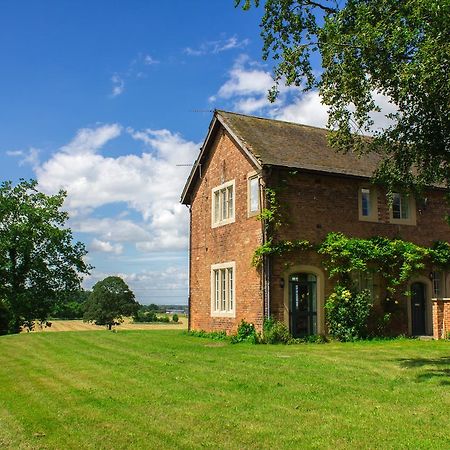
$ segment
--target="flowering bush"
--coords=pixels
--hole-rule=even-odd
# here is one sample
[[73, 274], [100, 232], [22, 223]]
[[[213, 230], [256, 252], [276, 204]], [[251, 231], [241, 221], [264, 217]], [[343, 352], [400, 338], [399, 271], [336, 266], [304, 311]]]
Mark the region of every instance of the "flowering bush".
[[344, 341], [351, 341], [366, 337], [367, 331], [367, 326], [369, 315], [373, 306], [370, 291], [366, 290], [359, 292], [355, 292], [344, 286], [337, 284], [334, 291], [328, 298], [325, 305], [326, 317], [330, 335], [339, 340]]

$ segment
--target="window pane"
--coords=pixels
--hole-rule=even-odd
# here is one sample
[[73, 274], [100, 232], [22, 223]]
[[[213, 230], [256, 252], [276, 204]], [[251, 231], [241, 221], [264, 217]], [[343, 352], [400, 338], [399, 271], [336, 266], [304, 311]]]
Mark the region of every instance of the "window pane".
[[402, 195], [401, 198], [401, 215], [402, 219], [407, 219], [409, 216], [409, 200], [408, 196], [404, 195]]
[[228, 195], [228, 218], [232, 218], [234, 214], [233, 209], [233, 186], [229, 186], [227, 189]]
[[215, 310], [218, 311], [220, 306], [219, 302], [220, 294], [219, 272], [220, 271], [216, 270], [215, 269], [214, 274], [214, 279], [215, 301]]
[[216, 191], [214, 194], [214, 222], [216, 223], [220, 221], [220, 191]]
[[434, 271], [432, 277], [433, 275], [433, 297], [436, 298], [442, 297], [441, 296], [442, 274], [442, 272]]
[[394, 193], [393, 196], [393, 202], [392, 206], [393, 212], [393, 218], [396, 219], [400, 219], [401, 217], [401, 198], [400, 194], [396, 193]]
[[233, 310], [233, 294], [234, 296], [233, 287], [233, 271], [232, 267], [227, 269], [228, 273], [228, 283], [229, 295], [228, 310], [231, 311]]
[[253, 177], [252, 179], [251, 177], [249, 184], [250, 184], [249, 188], [250, 192], [249, 191], [250, 199], [249, 203], [250, 205], [250, 210], [251, 212], [255, 212], [259, 211], [259, 181], [258, 177]]
[[225, 269], [221, 269], [220, 271], [221, 275], [222, 290], [221, 297], [221, 310], [224, 311], [226, 310], [226, 273]]
[[226, 189], [223, 189], [220, 191], [221, 195], [221, 220], [223, 220], [227, 218], [227, 196]]
[[368, 189], [361, 189], [362, 211], [362, 216], [366, 217], [370, 215], [370, 190]]

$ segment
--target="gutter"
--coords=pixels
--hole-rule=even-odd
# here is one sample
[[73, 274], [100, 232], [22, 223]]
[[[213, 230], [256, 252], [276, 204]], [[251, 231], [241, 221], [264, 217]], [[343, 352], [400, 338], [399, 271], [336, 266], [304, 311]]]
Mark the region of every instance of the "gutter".
[[191, 272], [192, 257], [191, 253], [192, 245], [192, 205], [186, 205], [189, 211], [189, 236], [188, 253], [189, 257], [188, 268], [188, 331], [191, 331], [191, 276], [192, 270]]
[[[263, 319], [268, 319], [270, 316], [270, 259], [269, 255], [264, 255], [262, 263], [262, 273], [263, 295]], [[260, 197], [260, 206], [261, 210], [266, 207], [267, 201], [264, 189], [261, 181], [264, 181], [262, 175], [264, 174], [261, 172], [259, 191]], [[262, 243], [264, 245], [267, 241], [267, 229], [265, 221], [261, 219]]]

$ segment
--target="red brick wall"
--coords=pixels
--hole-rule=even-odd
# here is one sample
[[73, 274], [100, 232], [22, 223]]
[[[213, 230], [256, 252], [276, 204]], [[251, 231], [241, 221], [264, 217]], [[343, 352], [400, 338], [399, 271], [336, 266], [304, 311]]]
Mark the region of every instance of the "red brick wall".
[[[247, 218], [247, 173], [256, 170], [234, 143], [226, 132], [218, 133], [207, 163], [202, 168], [203, 177], [198, 184], [193, 196], [192, 207], [190, 296], [190, 328], [194, 330], [225, 330], [229, 332], [235, 331], [241, 319], [254, 323], [259, 329], [262, 325], [263, 313], [262, 281], [259, 271], [250, 265], [254, 250], [261, 243], [261, 222], [255, 218]], [[211, 264], [234, 261], [236, 265], [235, 287], [236, 318], [225, 318], [211, 317]], [[235, 222], [214, 228], [211, 227], [212, 189], [231, 179], [235, 179]]]
[[[425, 246], [430, 246], [434, 240], [450, 240], [450, 229], [444, 218], [449, 211], [441, 191], [426, 192], [427, 206], [420, 211], [420, 204], [417, 205], [416, 226], [389, 224], [389, 209], [384, 192], [378, 192], [378, 222], [359, 221], [358, 204], [358, 191], [365, 181], [356, 179], [327, 175], [296, 172], [272, 169], [265, 177], [266, 185], [279, 187], [278, 200], [286, 220], [277, 233], [277, 239], [307, 239], [313, 243], [320, 243], [329, 232], [333, 231], [364, 238], [380, 235], [392, 238], [400, 238]], [[284, 289], [280, 287], [280, 280], [291, 265], [310, 265], [323, 269], [320, 255], [314, 252], [296, 252], [272, 259], [271, 294], [271, 312], [279, 320], [283, 320], [286, 309], [284, 303]], [[408, 333], [407, 299], [399, 296], [397, 305], [392, 313], [392, 333]], [[384, 298], [382, 285], [380, 287], [380, 294], [376, 308], [380, 316], [384, 313], [382, 303]], [[331, 293], [334, 283], [330, 281], [325, 272], [325, 299]], [[400, 287], [399, 291], [403, 292], [406, 288]], [[284, 281], [286, 287], [288, 283], [287, 277]], [[429, 270], [422, 275], [428, 276]]]
[[[207, 161], [202, 167], [202, 179], [197, 182], [192, 201], [190, 300], [190, 329], [235, 331], [241, 319], [254, 323], [261, 329], [263, 318], [262, 276], [258, 271], [250, 265], [254, 250], [261, 242], [262, 230], [260, 221], [247, 217], [247, 175], [255, 169], [227, 133], [223, 131], [218, 133]], [[280, 204], [287, 205], [284, 212], [289, 222], [279, 230], [279, 239], [307, 239], [314, 243], [320, 243], [330, 231], [339, 231], [348, 235], [366, 238], [376, 235], [380, 235], [412, 241], [428, 247], [434, 240], [450, 240], [449, 228], [443, 219], [448, 211], [442, 192], [434, 191], [426, 193], [428, 200], [426, 206], [417, 205], [417, 221], [416, 226], [389, 224], [389, 211], [384, 192], [378, 192], [378, 222], [360, 221], [358, 217], [358, 192], [364, 180], [321, 174], [303, 173], [297, 170], [294, 176], [290, 171], [273, 169], [264, 173], [264, 180], [268, 186], [282, 186], [278, 197]], [[234, 261], [236, 265], [235, 283], [236, 318], [223, 318], [211, 317], [211, 264]], [[307, 264], [323, 269], [320, 256], [312, 252], [274, 258], [272, 262], [271, 287], [271, 313], [281, 320], [285, 317], [284, 291], [280, 286], [280, 280], [286, 269], [286, 264]], [[215, 228], [211, 228], [211, 189], [231, 179], [235, 179], [235, 222]], [[393, 323], [397, 332], [406, 333], [408, 328], [406, 297], [397, 307]], [[333, 287], [325, 272], [324, 287], [325, 298], [330, 294]]]
[[268, 186], [282, 186], [279, 196], [280, 204], [287, 205], [286, 211], [289, 224], [281, 230], [282, 239], [304, 238], [316, 242], [321, 242], [330, 231], [339, 231], [351, 236], [366, 237], [381, 235], [392, 238], [396, 237], [416, 243], [420, 245], [429, 246], [435, 240], [450, 240], [450, 228], [444, 219], [450, 211], [444, 199], [443, 193], [439, 191], [428, 192], [424, 195], [428, 198], [426, 207], [417, 212], [417, 226], [389, 224], [389, 210], [384, 191], [378, 193], [378, 211], [379, 223], [358, 220], [358, 189], [365, 182], [361, 180], [327, 175], [318, 175], [298, 172], [294, 175], [289, 175], [289, 171], [285, 170], [271, 172], [271, 176], [266, 181]]
[[436, 339], [446, 338], [450, 332], [450, 301], [438, 300], [433, 302], [432, 306], [433, 310], [433, 337]]

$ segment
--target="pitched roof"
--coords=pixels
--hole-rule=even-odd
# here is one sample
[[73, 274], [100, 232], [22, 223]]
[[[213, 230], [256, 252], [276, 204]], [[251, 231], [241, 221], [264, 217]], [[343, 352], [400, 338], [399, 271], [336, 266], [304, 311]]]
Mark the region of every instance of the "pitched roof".
[[201, 166], [208, 154], [212, 137], [221, 125], [228, 131], [250, 160], [259, 168], [263, 166], [275, 166], [302, 169], [310, 171], [322, 172], [366, 178], [371, 177], [380, 160], [378, 155], [370, 154], [360, 157], [351, 152], [345, 153], [338, 153], [329, 146], [327, 140], [327, 130], [315, 127], [288, 122], [216, 110], [210, 126], [209, 131], [183, 191], [181, 198], [182, 203], [189, 204], [188, 196], [192, 189], [197, 176], [201, 176]]
[[287, 167], [370, 178], [380, 161], [379, 156], [372, 153], [360, 158], [352, 152], [346, 153], [338, 153], [329, 146], [327, 140], [327, 130], [315, 127], [294, 123], [256, 117], [217, 110], [217, 114], [234, 133], [241, 142], [255, 157], [263, 165], [269, 165]]

